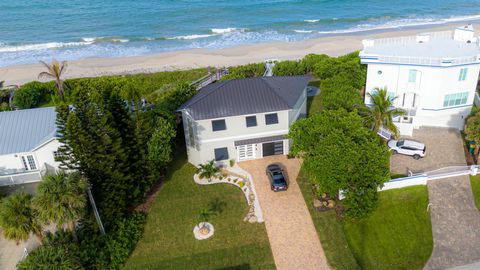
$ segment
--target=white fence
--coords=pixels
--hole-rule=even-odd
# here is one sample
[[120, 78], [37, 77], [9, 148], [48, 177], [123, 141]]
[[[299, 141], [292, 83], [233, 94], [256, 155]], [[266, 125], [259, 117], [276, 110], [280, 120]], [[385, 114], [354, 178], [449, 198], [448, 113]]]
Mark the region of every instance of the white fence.
[[0, 186], [6, 186], [22, 184], [28, 183], [39, 182], [42, 178], [42, 176], [41, 171], [36, 171], [32, 172], [29, 172], [16, 174], [0, 176]]
[[383, 187], [378, 189], [380, 191], [399, 188], [416, 185], [426, 185], [428, 181], [445, 178], [458, 176], [465, 175], [477, 175], [479, 166], [475, 165], [470, 166], [454, 166], [446, 167], [439, 169], [423, 173], [401, 178], [393, 179], [385, 183]]

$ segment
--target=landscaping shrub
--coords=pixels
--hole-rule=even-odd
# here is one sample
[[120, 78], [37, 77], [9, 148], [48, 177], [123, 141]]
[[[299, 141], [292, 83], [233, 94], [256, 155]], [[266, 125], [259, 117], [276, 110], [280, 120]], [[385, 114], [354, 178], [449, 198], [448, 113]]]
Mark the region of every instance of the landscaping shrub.
[[319, 55], [317, 54], [308, 54], [310, 55], [306, 55], [303, 59], [301, 59], [298, 65], [299, 70], [301, 70], [303, 75], [304, 74], [308, 74], [313, 73], [315, 69], [315, 65], [320, 62], [324, 61], [330, 57], [324, 54]]
[[358, 89], [351, 85], [349, 78], [342, 76], [338, 75], [330, 78], [325, 79], [321, 81], [321, 89], [320, 96], [323, 108], [329, 110], [335, 110], [340, 108], [344, 108], [348, 111], [353, 111], [358, 105], [363, 104], [363, 100]]
[[22, 87], [15, 91], [14, 94], [13, 101], [16, 107], [20, 109], [27, 109], [37, 107], [41, 100], [41, 92], [37, 88], [26, 86], [27, 87]]
[[287, 76], [300, 75], [304, 74], [304, 72], [299, 66], [299, 61], [295, 61], [287, 60], [288, 61], [283, 61], [279, 62], [274, 66], [273, 70], [273, 74], [276, 76]]
[[229, 67], [229, 74], [226, 75], [222, 77], [222, 81], [225, 80], [242, 78], [257, 77], [263, 76], [265, 72], [265, 64], [263, 63], [253, 63], [255, 64], [250, 64], [232, 67]]
[[48, 234], [43, 245], [30, 252], [26, 259], [19, 264], [19, 269], [120, 269], [121, 267], [135, 247], [143, 232], [143, 227], [146, 220], [146, 215], [139, 213], [135, 213], [127, 217], [118, 220], [110, 232], [105, 235], [101, 235], [96, 228], [96, 223], [87, 221], [77, 230], [77, 240], [70, 231], [59, 231], [54, 234]]

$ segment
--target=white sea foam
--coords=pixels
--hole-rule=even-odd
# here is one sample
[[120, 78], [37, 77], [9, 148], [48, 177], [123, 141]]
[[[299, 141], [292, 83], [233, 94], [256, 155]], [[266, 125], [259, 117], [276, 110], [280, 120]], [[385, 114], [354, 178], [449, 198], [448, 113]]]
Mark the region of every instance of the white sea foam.
[[211, 32], [215, 34], [222, 34], [236, 32], [243, 32], [249, 29], [243, 28], [214, 28], [210, 30], [212, 31]]
[[360, 24], [354, 27], [344, 29], [325, 31], [318, 31], [319, 34], [342, 34], [360, 32], [376, 30], [394, 29], [406, 27], [424, 26], [433, 25], [437, 25], [449, 23], [476, 20], [480, 20], [480, 15], [474, 15], [470, 16], [464, 16], [445, 18], [440, 19], [438, 18], [409, 19], [400, 19], [386, 22], [382, 24], [373, 24], [369, 23], [365, 24]]
[[0, 52], [10, 52], [31, 51], [42, 50], [69, 47], [75, 47], [89, 45], [93, 43], [91, 42], [50, 42], [46, 43], [31, 44], [17, 45], [6, 45], [0, 46]]
[[97, 37], [86, 37], [81, 39], [85, 42], [90, 42], [92, 43], [96, 41]]
[[303, 21], [311, 23], [315, 23], [320, 21], [320, 19], [306, 19]]
[[299, 33], [311, 33], [314, 31], [312, 30], [293, 30], [294, 32]]
[[130, 41], [127, 39], [118, 39], [114, 38], [110, 40], [112, 40], [112, 42], [116, 42], [125, 43]]
[[215, 35], [209, 34], [195, 34], [193, 35], [188, 35], [172, 37], [166, 38], [169, 39], [187, 40], [198, 39], [210, 37]]

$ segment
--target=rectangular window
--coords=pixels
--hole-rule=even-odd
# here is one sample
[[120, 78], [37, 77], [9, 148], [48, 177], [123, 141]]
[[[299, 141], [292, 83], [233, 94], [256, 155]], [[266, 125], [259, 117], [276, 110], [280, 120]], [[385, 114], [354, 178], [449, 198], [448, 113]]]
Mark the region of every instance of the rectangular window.
[[265, 119], [266, 125], [278, 124], [278, 117], [277, 113], [272, 113], [274, 114], [267, 114], [265, 115]]
[[465, 81], [466, 79], [467, 74], [468, 70], [468, 68], [462, 68], [460, 71], [459, 77], [459, 81]]
[[468, 92], [461, 92], [463, 93], [458, 93], [446, 95], [444, 98], [443, 108], [444, 107], [449, 107], [463, 105], [467, 103], [468, 96]]
[[30, 155], [26, 156], [21, 156], [22, 162], [25, 169], [26, 170], [36, 170], [37, 168], [33, 155]]
[[218, 148], [214, 149], [215, 159], [216, 161], [220, 161], [229, 159], [228, 150], [228, 148], [226, 147], [222, 148]]
[[417, 74], [417, 70], [409, 70], [409, 80], [408, 78], [409, 83], [415, 83], [416, 81]]
[[212, 123], [212, 129], [213, 131], [217, 131], [226, 130], [226, 124], [224, 119], [220, 119], [222, 120], [213, 120]]
[[35, 161], [32, 155], [27, 156], [27, 159], [31, 170], [35, 170], [37, 169]]
[[29, 170], [28, 164], [27, 164], [25, 156], [23, 156], [21, 157], [23, 165], [25, 169], [25, 170]]
[[393, 92], [387, 92], [387, 95], [388, 99], [392, 101], [395, 97], [395, 93]]
[[257, 121], [256, 116], [247, 116], [246, 119], [246, 127], [252, 127], [257, 126]]

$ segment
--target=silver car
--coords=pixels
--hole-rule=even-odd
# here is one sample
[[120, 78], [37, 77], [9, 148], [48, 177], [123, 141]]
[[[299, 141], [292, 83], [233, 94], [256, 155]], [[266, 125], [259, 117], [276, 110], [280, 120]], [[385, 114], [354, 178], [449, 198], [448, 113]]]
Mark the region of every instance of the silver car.
[[388, 146], [392, 152], [392, 154], [400, 154], [412, 156], [413, 158], [417, 160], [422, 157], [426, 156], [426, 147], [423, 143], [411, 140], [407, 140], [401, 139], [403, 140], [391, 140], [387, 142]]

